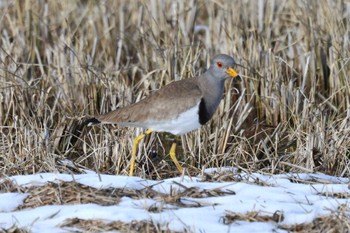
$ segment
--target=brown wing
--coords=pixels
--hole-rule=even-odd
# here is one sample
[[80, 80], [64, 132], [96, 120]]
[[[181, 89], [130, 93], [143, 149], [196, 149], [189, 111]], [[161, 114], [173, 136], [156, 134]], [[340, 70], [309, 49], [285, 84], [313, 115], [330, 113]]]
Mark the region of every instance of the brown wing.
[[141, 123], [149, 121], [159, 121], [167, 119], [175, 119], [179, 114], [196, 105], [199, 103], [202, 97], [202, 93], [198, 85], [198, 77], [195, 78], [187, 79], [173, 82], [169, 84], [142, 100], [134, 104], [110, 112], [96, 117], [101, 123], [119, 123], [127, 126], [128, 124], [133, 125], [136, 123]]

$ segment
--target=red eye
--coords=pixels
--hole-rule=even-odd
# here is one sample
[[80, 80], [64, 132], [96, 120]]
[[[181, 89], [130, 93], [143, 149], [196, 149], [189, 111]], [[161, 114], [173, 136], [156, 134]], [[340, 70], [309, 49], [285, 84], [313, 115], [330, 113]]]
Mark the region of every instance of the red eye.
[[217, 66], [220, 68], [224, 67], [222, 66], [224, 65], [220, 62], [217, 62]]

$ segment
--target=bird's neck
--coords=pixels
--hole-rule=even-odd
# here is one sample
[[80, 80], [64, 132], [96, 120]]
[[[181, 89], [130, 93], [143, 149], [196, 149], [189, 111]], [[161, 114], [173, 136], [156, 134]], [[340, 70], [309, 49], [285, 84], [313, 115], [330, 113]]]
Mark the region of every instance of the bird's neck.
[[212, 116], [217, 108], [222, 98], [224, 90], [224, 80], [217, 80], [212, 78], [214, 77], [210, 77], [206, 75], [204, 75], [204, 76], [199, 82], [201, 86], [201, 88], [204, 93], [203, 92], [204, 99], [208, 113]]

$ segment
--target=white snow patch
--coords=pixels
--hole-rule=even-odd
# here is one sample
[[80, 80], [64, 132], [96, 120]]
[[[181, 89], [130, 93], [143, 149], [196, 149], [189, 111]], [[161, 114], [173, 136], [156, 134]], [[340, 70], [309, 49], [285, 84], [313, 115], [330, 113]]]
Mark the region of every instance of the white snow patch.
[[[350, 193], [348, 186], [350, 180], [346, 178], [328, 176], [323, 174], [295, 174], [265, 175], [257, 173], [236, 173], [237, 170], [227, 168], [227, 171], [233, 171], [240, 182], [202, 182], [200, 178], [184, 176], [159, 181], [147, 180], [137, 177], [106, 175], [93, 173], [77, 175], [46, 173], [32, 175], [14, 176], [6, 178], [21, 186], [39, 186], [44, 185], [48, 182], [75, 181], [96, 188], [131, 188], [139, 191], [149, 186], [154, 190], [168, 195], [171, 189], [180, 192], [192, 187], [202, 190], [216, 190], [227, 191], [228, 195], [218, 196], [210, 196], [201, 198], [183, 197], [179, 200], [184, 204], [184, 207], [165, 203], [159, 198], [151, 199], [147, 198], [141, 199], [134, 199], [127, 197], [122, 197], [119, 204], [108, 206], [102, 206], [95, 204], [56, 205], [19, 210], [14, 210], [22, 204], [28, 194], [10, 193], [0, 193], [0, 228], [9, 228], [14, 224], [20, 227], [26, 228], [33, 232], [64, 232], [68, 231], [59, 227], [68, 218], [95, 219], [100, 219], [108, 221], [116, 221], [130, 222], [134, 220], [146, 220], [165, 225], [175, 231], [181, 231], [185, 229], [196, 232], [287, 232], [278, 228], [278, 224], [292, 224], [307, 223], [322, 215], [337, 211], [340, 205], [344, 205], [349, 209], [350, 198], [339, 198], [326, 194], [339, 193]], [[250, 211], [257, 211], [262, 214], [271, 216], [277, 211], [283, 213], [284, 219], [281, 223], [269, 222], [253, 222], [237, 221], [231, 224], [223, 224], [223, 218], [227, 211], [245, 214]], [[159, 207], [162, 211], [158, 212], [149, 212], [148, 209], [153, 206]], [[207, 169], [206, 172], [210, 173], [222, 171], [226, 169]], [[186, 207], [186, 204], [197, 203], [197, 207]], [[265, 185], [258, 185], [261, 181]], [[0, 179], [0, 183], [6, 180]]]

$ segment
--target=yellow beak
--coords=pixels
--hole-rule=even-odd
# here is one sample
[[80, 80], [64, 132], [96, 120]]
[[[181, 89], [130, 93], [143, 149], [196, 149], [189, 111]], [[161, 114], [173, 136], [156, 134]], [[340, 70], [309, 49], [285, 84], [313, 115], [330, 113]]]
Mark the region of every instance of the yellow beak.
[[238, 76], [238, 74], [233, 68], [229, 67], [228, 67], [226, 72], [227, 72], [228, 75], [234, 78]]

